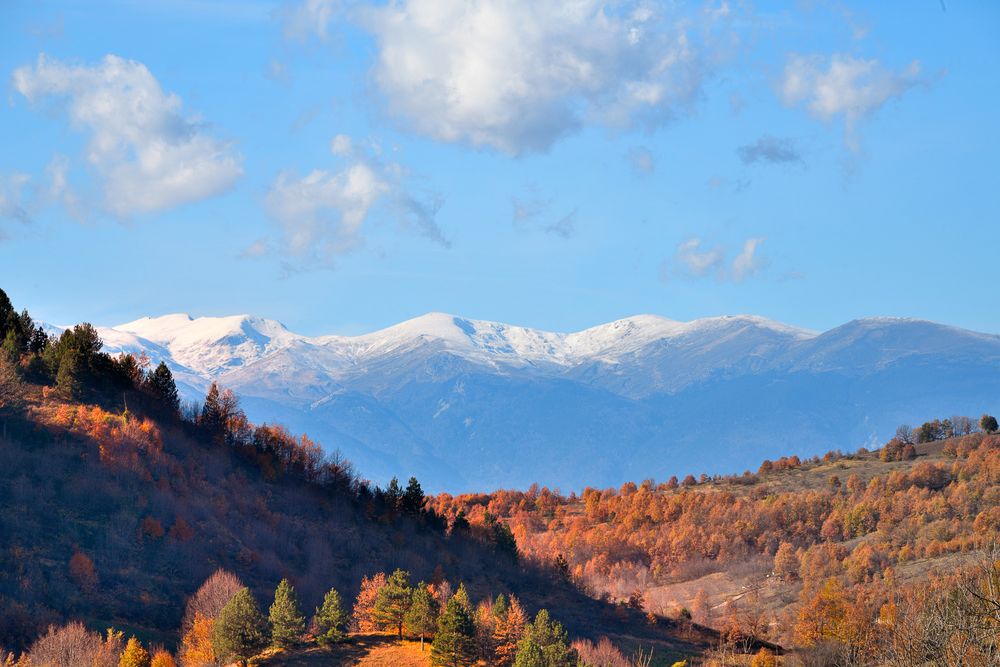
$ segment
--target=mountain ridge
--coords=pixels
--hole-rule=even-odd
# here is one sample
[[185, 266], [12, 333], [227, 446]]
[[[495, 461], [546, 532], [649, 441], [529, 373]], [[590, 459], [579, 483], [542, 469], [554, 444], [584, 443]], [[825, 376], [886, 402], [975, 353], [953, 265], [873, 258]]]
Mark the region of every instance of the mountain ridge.
[[377, 481], [417, 474], [434, 490], [481, 490], [539, 482], [566, 488], [611, 485], [642, 477], [755, 468], [763, 458], [791, 451], [807, 456], [833, 449], [853, 450], [888, 437], [898, 424], [929, 414], [980, 414], [1000, 395], [1000, 337], [913, 318], [862, 318], [820, 333], [752, 315], [711, 317], [682, 322], [655, 315], [637, 315], [566, 334], [438, 313], [429, 313], [380, 330], [356, 336], [302, 336], [274, 320], [246, 315], [198, 318], [178, 313], [99, 329], [108, 351], [143, 353], [172, 367], [184, 398], [197, 400], [213, 380], [235, 391], [255, 421], [281, 421], [352, 458]]

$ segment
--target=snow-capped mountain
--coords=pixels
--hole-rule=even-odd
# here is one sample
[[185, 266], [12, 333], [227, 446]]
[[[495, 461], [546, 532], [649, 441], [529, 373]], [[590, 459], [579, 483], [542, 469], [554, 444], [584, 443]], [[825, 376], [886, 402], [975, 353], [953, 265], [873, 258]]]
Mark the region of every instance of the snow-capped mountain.
[[99, 329], [109, 351], [142, 352], [171, 366], [186, 398], [199, 399], [212, 379], [235, 390], [254, 421], [281, 421], [344, 453], [376, 480], [416, 474], [430, 490], [481, 490], [539, 482], [568, 489], [691, 472], [737, 472], [783, 453], [815, 454], [834, 448], [851, 449], [885, 439], [898, 423], [958, 413], [976, 415], [1000, 402], [1000, 337], [917, 320], [875, 318], [854, 321], [821, 334], [753, 316], [717, 317], [681, 322], [651, 315], [634, 316], [574, 333], [560, 333], [431, 313], [367, 335], [307, 337], [295, 334], [276, 321], [247, 316], [193, 318], [179, 313]]

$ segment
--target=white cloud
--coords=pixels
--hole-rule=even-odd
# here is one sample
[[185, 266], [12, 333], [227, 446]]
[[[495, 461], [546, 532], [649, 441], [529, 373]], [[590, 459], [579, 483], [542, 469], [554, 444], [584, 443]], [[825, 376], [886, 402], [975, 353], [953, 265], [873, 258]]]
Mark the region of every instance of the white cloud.
[[802, 156], [795, 143], [792, 139], [780, 138], [764, 135], [751, 144], [740, 146], [737, 150], [737, 155], [744, 164], [752, 164], [756, 162], [766, 162], [774, 164], [793, 163], [802, 163]]
[[353, 143], [350, 137], [342, 134], [337, 134], [331, 142], [331, 151], [334, 155], [341, 156], [349, 156], [353, 151]]
[[903, 70], [895, 71], [884, 66], [877, 60], [868, 60], [835, 53], [828, 62], [821, 56], [807, 56], [791, 54], [786, 65], [779, 91], [782, 101], [788, 106], [805, 106], [813, 116], [829, 121], [839, 116], [845, 121], [845, 137], [849, 148], [854, 151], [860, 150], [860, 142], [857, 136], [857, 125], [860, 120], [875, 112], [891, 99], [898, 98], [922, 81], [919, 61], [914, 61]]
[[93, 67], [67, 64], [41, 54], [34, 66], [23, 66], [13, 73], [14, 88], [30, 101], [53, 97], [66, 99], [65, 110], [73, 126], [90, 134], [85, 157], [103, 182], [104, 209], [120, 217], [159, 211], [214, 196], [228, 189], [242, 174], [241, 158], [228, 145], [207, 134], [201, 123], [182, 114], [182, 101], [175, 95], [164, 92], [155, 78], [142, 63], [109, 55]]
[[720, 245], [708, 245], [700, 237], [691, 237], [678, 244], [672, 261], [664, 261], [661, 266], [660, 275], [664, 281], [669, 280], [671, 274], [689, 278], [701, 278], [713, 276], [720, 281], [741, 282], [757, 274], [766, 264], [765, 260], [759, 255], [758, 250], [764, 238], [748, 238], [743, 242], [741, 250], [729, 263], [726, 248]]
[[[338, 135], [331, 144], [334, 153], [349, 158], [350, 164], [339, 171], [314, 170], [301, 179], [289, 171], [279, 174], [266, 196], [266, 210], [282, 226], [284, 233], [284, 248], [290, 255], [323, 264], [330, 264], [340, 255], [357, 247], [362, 242], [364, 226], [377, 206], [382, 206], [402, 224], [416, 226], [421, 233], [444, 246], [450, 245], [436, 225], [434, 218], [441, 203], [436, 196], [424, 201], [408, 193], [403, 185], [405, 170], [396, 163], [383, 164], [371, 156], [357, 152], [349, 137]], [[259, 256], [267, 250], [267, 244], [259, 242], [248, 248], [246, 255]]]
[[764, 240], [763, 238], [751, 238], [744, 241], [743, 247], [741, 251], [735, 258], [732, 263], [731, 270], [732, 279], [736, 282], [740, 282], [758, 273], [764, 267], [764, 260], [757, 254], [757, 250]]
[[286, 38], [305, 39], [314, 34], [321, 39], [327, 39], [327, 27], [334, 15], [339, 11], [341, 4], [340, 0], [305, 0], [304, 2], [283, 12], [284, 26], [284, 33]]
[[702, 277], [721, 270], [724, 259], [724, 251], [719, 247], [707, 248], [700, 238], [692, 237], [679, 244], [675, 253], [675, 260], [686, 274], [696, 277]]
[[[361, 20], [375, 36], [378, 54], [373, 74], [392, 111], [416, 131], [439, 140], [494, 148], [510, 154], [546, 150], [555, 140], [588, 124], [622, 128], [638, 125], [650, 128], [663, 124], [696, 97], [706, 65], [690, 35], [707, 33], [692, 29], [691, 19], [669, 21], [658, 6], [637, 2], [612, 3], [590, 0], [567, 2], [536, 2], [529, 0], [402, 0], [360, 12]], [[717, 22], [720, 17], [704, 13], [699, 20]]]
[[516, 228], [538, 230], [567, 239], [575, 235], [577, 208], [557, 218], [551, 215], [552, 200], [543, 197], [537, 187], [533, 186], [526, 190], [524, 196], [511, 196], [512, 214], [512, 223]]

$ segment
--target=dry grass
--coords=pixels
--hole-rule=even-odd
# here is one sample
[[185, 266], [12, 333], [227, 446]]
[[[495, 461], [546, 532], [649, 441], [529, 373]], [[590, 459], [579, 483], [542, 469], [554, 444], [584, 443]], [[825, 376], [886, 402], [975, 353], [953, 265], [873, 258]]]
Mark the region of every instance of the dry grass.
[[279, 652], [266, 657], [258, 663], [262, 667], [316, 667], [357, 665], [364, 667], [430, 667], [430, 647], [427, 643], [421, 653], [419, 641], [406, 640], [399, 642], [394, 636], [381, 634], [357, 634], [350, 636], [349, 641], [329, 648], [313, 647], [305, 649]]

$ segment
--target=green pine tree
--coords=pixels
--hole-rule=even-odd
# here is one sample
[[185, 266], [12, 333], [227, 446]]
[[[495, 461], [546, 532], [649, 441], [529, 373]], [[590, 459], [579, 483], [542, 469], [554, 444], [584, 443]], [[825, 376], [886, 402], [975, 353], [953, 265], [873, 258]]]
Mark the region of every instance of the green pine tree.
[[276, 590], [274, 601], [269, 610], [269, 618], [271, 629], [272, 645], [285, 648], [289, 647], [297, 642], [305, 630], [305, 619], [299, 608], [297, 597], [294, 589], [287, 579], [282, 579]]
[[465, 667], [475, 663], [475, 627], [472, 614], [467, 604], [458, 598], [457, 594], [448, 601], [444, 613], [439, 617], [437, 631], [431, 645], [431, 665], [446, 667]]
[[424, 643], [426, 636], [433, 634], [437, 626], [439, 610], [439, 604], [424, 582], [420, 582], [413, 590], [410, 606], [405, 616], [404, 623], [408, 633], [419, 636], [421, 644], [421, 651], [424, 651]]
[[379, 592], [374, 607], [374, 617], [379, 627], [395, 630], [399, 638], [402, 639], [402, 631], [406, 614], [410, 606], [413, 590], [409, 582], [409, 573], [398, 568], [390, 575], [385, 586]]
[[405, 514], [414, 515], [419, 515], [424, 508], [425, 498], [421, 485], [415, 477], [410, 477], [408, 484], [402, 496], [400, 503], [401, 509]]
[[526, 626], [524, 635], [518, 646], [514, 667], [575, 667], [577, 660], [576, 652], [570, 648], [566, 631], [560, 623], [551, 619], [547, 610], [543, 609], [537, 613], [534, 621]]
[[268, 642], [267, 624], [249, 590], [244, 587], [238, 591], [222, 609], [213, 626], [212, 644], [217, 658], [224, 661], [236, 659], [244, 662], [267, 646]]
[[316, 636], [316, 641], [321, 645], [328, 645], [342, 641], [345, 636], [344, 629], [348, 626], [349, 616], [342, 604], [341, 597], [335, 589], [331, 589], [325, 596], [321, 607], [317, 608], [312, 623], [312, 629]]
[[154, 371], [150, 375], [148, 381], [148, 386], [151, 394], [159, 403], [165, 411], [175, 415], [179, 412], [180, 404], [177, 388], [171, 372], [165, 363], [161, 361]]
[[81, 373], [79, 358], [78, 353], [74, 350], [67, 350], [59, 362], [58, 369], [56, 376], [56, 387], [59, 394], [65, 398], [70, 399], [75, 399], [79, 398], [82, 392], [82, 385], [80, 377]]

